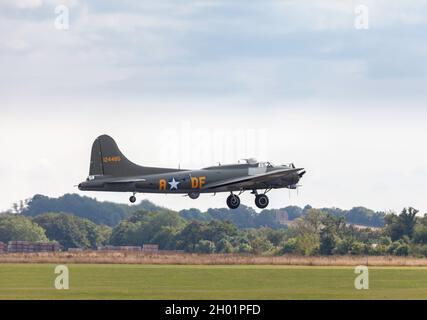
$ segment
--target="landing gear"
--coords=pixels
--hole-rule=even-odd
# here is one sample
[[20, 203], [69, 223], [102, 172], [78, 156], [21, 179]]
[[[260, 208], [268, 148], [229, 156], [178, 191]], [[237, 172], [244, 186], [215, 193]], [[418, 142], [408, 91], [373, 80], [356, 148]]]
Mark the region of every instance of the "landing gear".
[[190, 198], [194, 200], [199, 198], [200, 194], [201, 193], [194, 192], [190, 192], [188, 195]]
[[227, 198], [227, 206], [231, 209], [236, 209], [238, 208], [240, 204], [240, 200], [239, 196], [232, 194]]
[[264, 194], [257, 194], [255, 198], [255, 203], [258, 208], [263, 209], [267, 207], [269, 203], [269, 201], [268, 197]]
[[136, 201], [136, 199], [135, 194], [133, 195], [129, 198], [129, 200], [131, 203], [135, 203]]

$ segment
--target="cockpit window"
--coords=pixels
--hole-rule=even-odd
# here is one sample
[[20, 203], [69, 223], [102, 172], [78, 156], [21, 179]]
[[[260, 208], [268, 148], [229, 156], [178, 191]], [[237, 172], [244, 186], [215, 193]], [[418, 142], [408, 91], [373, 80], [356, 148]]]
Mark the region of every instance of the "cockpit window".
[[273, 164], [269, 162], [261, 162], [257, 165], [262, 168], [268, 167], [267, 168], [273, 167]]

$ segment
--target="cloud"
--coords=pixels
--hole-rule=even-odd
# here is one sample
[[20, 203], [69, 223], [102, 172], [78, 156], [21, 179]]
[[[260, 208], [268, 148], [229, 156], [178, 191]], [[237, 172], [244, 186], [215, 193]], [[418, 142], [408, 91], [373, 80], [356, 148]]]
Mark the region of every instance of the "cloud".
[[2, 6], [13, 8], [24, 9], [33, 9], [42, 6], [43, 2], [43, 0], [3, 0], [0, 4]]
[[[46, 0], [30, 13], [23, 9], [13, 12], [7, 10], [0, 14], [0, 54], [5, 72], [0, 76], [2, 94], [13, 95], [23, 87], [30, 94], [48, 94], [79, 96], [109, 94], [120, 96], [123, 92], [132, 97], [160, 94], [165, 91], [175, 95], [203, 95], [207, 97], [218, 94], [251, 96], [255, 99], [301, 98], [312, 97], [334, 99], [351, 98], [355, 99], [388, 98], [391, 91], [395, 97], [424, 96], [424, 90], [420, 89], [427, 74], [423, 62], [426, 50], [422, 40], [423, 36], [417, 27], [422, 21], [420, 17], [427, 7], [417, 0], [419, 7], [394, 1], [367, 2], [371, 15], [371, 30], [358, 32], [354, 27], [356, 1], [270, 1], [264, 2], [186, 1], [179, 5], [172, 1], [126, 1], [118, 3], [114, 1], [65, 1], [70, 7], [70, 31], [59, 31], [54, 28], [54, 7], [60, 1]], [[352, 93], [356, 86], [358, 91], [356, 97]]]

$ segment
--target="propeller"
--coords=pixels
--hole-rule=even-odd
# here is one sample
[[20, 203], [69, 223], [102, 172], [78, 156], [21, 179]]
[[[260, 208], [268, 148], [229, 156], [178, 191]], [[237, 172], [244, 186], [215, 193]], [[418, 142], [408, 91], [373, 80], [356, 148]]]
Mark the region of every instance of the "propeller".
[[298, 174], [298, 175], [301, 179], [306, 173], [305, 169], [304, 171], [303, 171], [299, 173]]
[[300, 184], [295, 184], [293, 185], [292, 185], [288, 187], [289, 193], [289, 200], [291, 197], [291, 190], [296, 190], [297, 194], [298, 197], [299, 195], [299, 188], [303, 186]]
[[299, 196], [299, 188], [303, 186], [301, 185], [297, 185], [296, 189], [297, 191], [297, 196]]

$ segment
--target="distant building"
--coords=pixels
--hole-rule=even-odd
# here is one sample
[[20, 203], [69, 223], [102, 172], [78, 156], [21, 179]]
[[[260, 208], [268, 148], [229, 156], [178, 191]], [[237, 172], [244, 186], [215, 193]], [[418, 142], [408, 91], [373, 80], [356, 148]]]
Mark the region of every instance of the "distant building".
[[156, 244], [143, 244], [143, 247], [139, 246], [115, 246], [109, 245], [97, 247], [98, 251], [124, 251], [135, 252], [139, 251], [148, 252], [158, 252], [160, 247]]
[[97, 247], [97, 250], [100, 251], [110, 251], [117, 250], [115, 246], [107, 245], [105, 246], [101, 246]]
[[118, 246], [119, 250], [124, 251], [141, 251], [141, 247], [139, 246]]
[[102, 246], [98, 247], [98, 251], [140, 251], [143, 249], [139, 246], [119, 246], [105, 245], [107, 246]]
[[54, 242], [40, 242], [18, 241], [9, 241], [8, 244], [7, 248], [7, 252], [12, 253], [20, 253], [43, 252], [55, 252], [60, 250], [60, 246], [58, 243]]
[[5, 253], [7, 251], [7, 247], [5, 243], [1, 242], [0, 243], [0, 253]]
[[145, 252], [158, 252], [159, 250], [159, 246], [156, 244], [143, 244], [143, 245], [142, 251]]
[[278, 210], [276, 212], [276, 221], [280, 224], [287, 224], [289, 220], [288, 217], [288, 213], [286, 211]]

